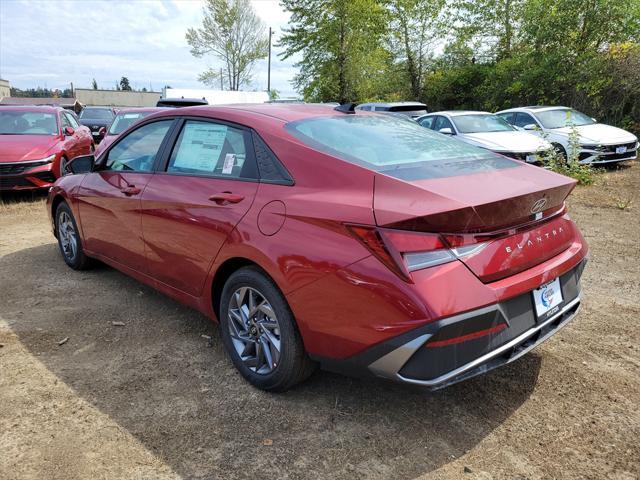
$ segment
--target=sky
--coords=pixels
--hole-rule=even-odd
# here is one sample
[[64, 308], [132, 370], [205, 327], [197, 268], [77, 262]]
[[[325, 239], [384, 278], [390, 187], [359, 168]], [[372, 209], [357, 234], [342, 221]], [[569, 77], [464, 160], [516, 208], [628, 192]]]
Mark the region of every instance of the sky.
[[[151, 88], [159, 92], [165, 84], [175, 88], [206, 88], [198, 79], [198, 74], [221, 63], [214, 57], [195, 58], [190, 53], [185, 34], [189, 27], [199, 27], [202, 21], [204, 0], [32, 0], [0, 0], [0, 77], [10, 82], [13, 87], [22, 88], [41, 87], [65, 89], [73, 82], [75, 88], [90, 88], [93, 77], [101, 88], [113, 89], [122, 76], [126, 76], [134, 89]], [[295, 59], [281, 60], [277, 54], [282, 50], [274, 46], [272, 52], [271, 88], [279, 91], [282, 97], [297, 96], [290, 83], [297, 71], [294, 65]], [[274, 31], [273, 42], [275, 46], [290, 15], [280, 7], [277, 0], [251, 0], [257, 15]], [[254, 83], [248, 90], [267, 90], [267, 60], [257, 62], [253, 70]]]

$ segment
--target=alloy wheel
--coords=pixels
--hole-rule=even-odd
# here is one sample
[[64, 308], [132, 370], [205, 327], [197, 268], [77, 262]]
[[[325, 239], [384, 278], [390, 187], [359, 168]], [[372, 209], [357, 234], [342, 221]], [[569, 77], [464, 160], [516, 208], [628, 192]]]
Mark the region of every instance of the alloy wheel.
[[230, 299], [228, 313], [228, 326], [234, 349], [243, 363], [252, 371], [258, 374], [269, 374], [276, 368], [279, 363], [281, 348], [280, 326], [276, 315], [271, 305], [259, 291], [250, 287], [241, 287], [234, 292]]
[[70, 215], [66, 211], [62, 211], [58, 218], [58, 235], [63, 253], [68, 260], [73, 260], [76, 256], [78, 247], [76, 231]]

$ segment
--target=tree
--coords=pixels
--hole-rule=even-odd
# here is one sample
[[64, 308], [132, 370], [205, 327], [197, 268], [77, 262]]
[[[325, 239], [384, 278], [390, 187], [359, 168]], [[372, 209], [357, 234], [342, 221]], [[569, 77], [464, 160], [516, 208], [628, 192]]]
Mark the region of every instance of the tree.
[[275, 89], [272, 89], [268, 91], [269, 99], [270, 101], [276, 100], [280, 98], [280, 93], [279, 91]]
[[410, 86], [409, 95], [413, 100], [418, 100], [421, 96], [423, 87], [424, 73], [434, 43], [438, 40], [439, 20], [440, 14], [444, 6], [444, 0], [427, 1], [421, 0], [391, 0], [388, 7], [390, 12], [391, 24], [390, 32], [391, 40], [391, 48], [395, 58], [401, 61], [403, 70]]
[[470, 43], [480, 56], [484, 56], [490, 59], [499, 59], [509, 57], [512, 51], [518, 30], [522, 20], [523, 8], [527, 0], [464, 0], [460, 2], [452, 3], [450, 7], [450, 20], [455, 24], [458, 36]]
[[92, 86], [93, 90], [98, 90], [98, 86], [97, 82], [95, 78], [93, 78], [92, 81]]
[[120, 90], [125, 91], [132, 91], [129, 81], [127, 77], [123, 76], [120, 81]]
[[293, 82], [296, 88], [303, 93], [305, 99], [320, 101], [354, 101], [384, 94], [382, 82], [385, 73], [390, 67], [390, 53], [382, 46], [387, 23], [387, 12], [381, 3], [375, 0], [282, 0], [281, 5], [292, 13], [289, 25], [279, 43], [286, 48], [281, 56], [284, 60], [298, 53], [302, 53], [302, 59], [297, 65], [300, 69]]
[[201, 29], [189, 28], [186, 34], [186, 39], [191, 48], [191, 54], [198, 58], [212, 53], [223, 63], [224, 67], [222, 71], [211, 68], [199, 75], [199, 80], [208, 85], [213, 86], [219, 84], [221, 75], [225, 77], [225, 82], [230, 90], [239, 90], [242, 86], [251, 84], [252, 78], [252, 68], [257, 60], [265, 58], [268, 54], [268, 37], [265, 32], [265, 25], [256, 14], [248, 0], [207, 0], [203, 12], [204, 16]]

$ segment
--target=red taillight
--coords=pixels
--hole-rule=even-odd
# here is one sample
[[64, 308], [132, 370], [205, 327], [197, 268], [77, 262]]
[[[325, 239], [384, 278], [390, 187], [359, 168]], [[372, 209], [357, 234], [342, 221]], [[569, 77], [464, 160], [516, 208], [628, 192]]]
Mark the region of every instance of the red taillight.
[[410, 281], [410, 272], [442, 264], [455, 260], [458, 255], [445, 243], [440, 235], [436, 234], [387, 229], [358, 225], [346, 225], [351, 233], [359, 240], [385, 265], [405, 280]]
[[397, 251], [391, 251], [383, 239], [379, 229], [374, 227], [355, 225], [347, 225], [347, 227], [352, 234], [365, 245], [365, 247], [385, 265], [405, 280], [409, 280], [409, 273], [404, 266], [402, 259]]

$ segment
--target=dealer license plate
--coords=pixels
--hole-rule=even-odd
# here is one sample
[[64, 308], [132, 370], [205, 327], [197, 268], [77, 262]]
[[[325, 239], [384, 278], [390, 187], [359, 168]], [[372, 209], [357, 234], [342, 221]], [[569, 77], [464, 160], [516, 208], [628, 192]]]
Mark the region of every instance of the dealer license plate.
[[537, 289], [533, 290], [533, 294], [536, 312], [538, 318], [545, 319], [553, 315], [558, 312], [563, 301], [559, 278], [556, 279]]
[[617, 154], [621, 154], [626, 153], [627, 149], [627, 147], [625, 146], [619, 146], [621, 147], [616, 147], [616, 152]]

